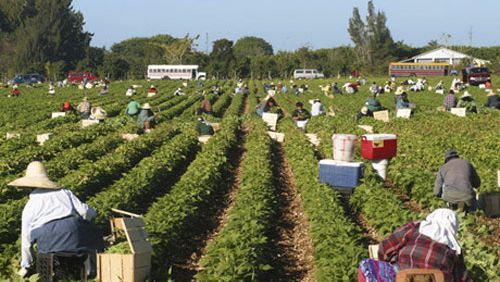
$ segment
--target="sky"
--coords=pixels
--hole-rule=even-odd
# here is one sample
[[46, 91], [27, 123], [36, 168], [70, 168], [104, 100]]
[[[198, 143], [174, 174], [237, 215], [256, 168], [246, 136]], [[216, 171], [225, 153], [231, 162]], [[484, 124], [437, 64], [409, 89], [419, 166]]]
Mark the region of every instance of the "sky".
[[[244, 36], [254, 36], [261, 37], [272, 44], [274, 50], [294, 50], [305, 46], [313, 49], [337, 47], [342, 45], [353, 44], [347, 31], [349, 19], [352, 15], [353, 7], [359, 7], [362, 17], [366, 16], [367, 0], [254, 0], [250, 1], [234, 0], [96, 0], [73, 0], [73, 8], [85, 15], [85, 30], [95, 34], [90, 45], [98, 47], [104, 46], [109, 49], [113, 44], [132, 37], [147, 37], [159, 34], [169, 34], [175, 37], [193, 36], [200, 35], [197, 49], [203, 51], [210, 50], [213, 41], [225, 38], [235, 41]], [[471, 41], [473, 46], [487, 46], [500, 45], [500, 17], [497, 13], [500, 9], [500, 0], [419, 0], [415, 1], [399, 0], [374, 0], [375, 9], [385, 12], [388, 26], [395, 41], [402, 41], [415, 47], [425, 46], [430, 40], [437, 40], [444, 45], [469, 45]], [[451, 35], [446, 39], [445, 33]]]

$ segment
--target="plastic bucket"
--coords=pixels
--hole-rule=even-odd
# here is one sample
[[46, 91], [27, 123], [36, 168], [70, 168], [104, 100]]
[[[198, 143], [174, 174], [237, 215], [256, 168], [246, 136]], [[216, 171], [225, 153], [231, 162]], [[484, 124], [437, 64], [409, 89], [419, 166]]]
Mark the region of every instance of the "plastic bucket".
[[389, 160], [387, 159], [378, 159], [376, 160], [372, 160], [372, 167], [376, 170], [378, 175], [384, 180], [386, 179], [387, 169], [388, 164]]
[[350, 134], [335, 134], [332, 136], [333, 144], [333, 159], [338, 161], [342, 161], [349, 162], [353, 160], [354, 156], [354, 152], [357, 136]]

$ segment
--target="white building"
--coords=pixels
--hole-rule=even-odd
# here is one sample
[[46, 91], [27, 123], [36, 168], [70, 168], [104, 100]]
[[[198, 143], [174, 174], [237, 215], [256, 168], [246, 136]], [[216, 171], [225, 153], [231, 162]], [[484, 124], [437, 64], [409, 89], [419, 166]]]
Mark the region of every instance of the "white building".
[[448, 63], [454, 65], [460, 64], [462, 60], [467, 59], [472, 59], [474, 65], [479, 66], [483, 66], [490, 63], [490, 61], [480, 59], [476, 58], [470, 56], [453, 50], [448, 49], [444, 47], [440, 47], [442, 48], [435, 49], [418, 55], [409, 59], [402, 61], [403, 62], [426, 63], [436, 62], [437, 63]]

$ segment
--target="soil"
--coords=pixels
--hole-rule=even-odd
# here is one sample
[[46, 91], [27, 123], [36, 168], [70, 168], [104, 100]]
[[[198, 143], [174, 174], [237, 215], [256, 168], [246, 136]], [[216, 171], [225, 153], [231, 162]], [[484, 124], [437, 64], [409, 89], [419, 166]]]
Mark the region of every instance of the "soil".
[[274, 223], [270, 232], [270, 247], [273, 251], [272, 256], [272, 265], [273, 269], [265, 279], [268, 281], [315, 281], [314, 274], [314, 262], [312, 241], [309, 235], [309, 226], [307, 218], [304, 212], [302, 200], [299, 195], [295, 184], [294, 177], [287, 160], [284, 155], [282, 144], [276, 143], [273, 148], [274, 172], [273, 171], [278, 201], [278, 208], [273, 221]]

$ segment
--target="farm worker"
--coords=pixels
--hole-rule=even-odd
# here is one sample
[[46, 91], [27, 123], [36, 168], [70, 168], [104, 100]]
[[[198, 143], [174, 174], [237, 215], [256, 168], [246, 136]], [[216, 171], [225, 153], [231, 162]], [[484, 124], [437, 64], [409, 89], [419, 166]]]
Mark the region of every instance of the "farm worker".
[[377, 82], [373, 82], [370, 88], [370, 92], [373, 94], [378, 94], [379, 92], [379, 88], [377, 84], [375, 83]]
[[77, 106], [77, 110], [79, 114], [82, 119], [87, 119], [90, 117], [91, 111], [91, 105], [87, 97], [84, 97], [81, 103]]
[[204, 94], [203, 97], [203, 99], [200, 105], [200, 106], [197, 110], [197, 115], [199, 115], [203, 113], [211, 115], [212, 113], [212, 105], [209, 99], [208, 99], [206, 94]]
[[273, 113], [278, 114], [278, 119], [282, 117], [283, 116], [283, 112], [274, 99], [273, 97], [267, 96], [257, 107], [256, 113], [260, 116], [264, 113]]
[[16, 83], [13, 87], [11, 94], [14, 97], [18, 97], [21, 93], [21, 91], [19, 89], [17, 84]]
[[485, 84], [485, 88], [488, 89], [492, 89], [492, 85], [491, 80], [487, 80]]
[[[148, 90], [148, 94], [155, 94], [153, 95], [157, 94], [157, 90], [155, 86], [153, 85], [152, 84]], [[179, 87], [178, 89], [180, 89]]]
[[69, 190], [62, 187], [49, 179], [42, 163], [35, 160], [28, 165], [25, 176], [10, 182], [9, 186], [26, 188], [29, 193], [29, 199], [22, 212], [21, 245], [21, 268], [18, 274], [24, 278], [33, 262], [32, 248], [35, 242], [39, 253], [65, 252], [70, 253], [86, 253], [103, 250], [104, 245], [100, 231], [89, 221], [96, 216], [96, 211], [81, 201]]
[[338, 83], [336, 82], [335, 81], [332, 85], [333, 93], [336, 94], [342, 94], [342, 92], [340, 88], [338, 87]]
[[127, 90], [125, 95], [129, 97], [134, 95], [136, 92], [134, 88], [132, 87], [134, 86], [129, 86], [129, 88]]
[[323, 115], [325, 114], [324, 108], [319, 99], [315, 99], [312, 101], [311, 112], [311, 116], [313, 117]]
[[177, 88], [175, 92], [174, 91], [174, 96], [181, 96], [185, 95], [185, 94], [181, 88]]
[[475, 102], [471, 94], [467, 91], [465, 91], [463, 95], [460, 98], [460, 99], [457, 104], [457, 107], [462, 108], [466, 108], [466, 112], [477, 113], [477, 107]]
[[441, 208], [435, 210], [427, 216], [425, 220], [412, 222], [398, 228], [390, 235], [379, 244], [378, 255], [378, 260], [368, 259], [364, 259], [360, 264], [358, 270], [358, 281], [395, 281], [396, 272], [399, 270], [410, 269], [437, 269], [443, 272], [446, 281], [471, 281], [464, 263], [461, 247], [457, 239], [459, 221], [457, 216], [453, 210]]
[[107, 83], [110, 83], [106, 80], [105, 80], [103, 85], [99, 94], [99, 96], [103, 96], [109, 92], [109, 84]]
[[296, 108], [292, 113], [292, 119], [295, 121], [298, 128], [305, 129], [305, 127], [311, 116], [311, 114], [305, 109], [302, 107], [304, 106], [302, 102], [297, 102], [296, 104]]
[[412, 103], [411, 104], [408, 98], [408, 94], [405, 92], [404, 92], [400, 95], [396, 95], [396, 109], [408, 109], [408, 108], [412, 109], [416, 106]]
[[434, 194], [447, 202], [449, 207], [455, 209], [464, 206], [466, 211], [474, 211], [476, 207], [476, 194], [473, 188], [479, 188], [481, 181], [473, 165], [468, 161], [460, 159], [457, 151], [453, 149], [450, 149], [445, 152], [445, 164], [440, 169], [436, 177], [434, 188]]
[[72, 106], [68, 100], [66, 100], [62, 105], [60, 109], [61, 112], [69, 112], [73, 110]]
[[90, 120], [91, 119], [93, 119], [101, 121], [105, 119], [107, 116], [107, 112], [101, 107], [92, 107], [91, 112]]
[[442, 81], [441, 79], [435, 87], [435, 90], [443, 90], [444, 88], [444, 86]]
[[371, 94], [371, 96], [366, 100], [365, 104], [360, 111], [356, 115], [356, 120], [358, 120], [362, 117], [371, 117], [373, 116], [373, 112], [380, 111], [384, 109], [381, 104], [379, 100], [377, 98], [377, 94], [375, 93], [376, 94]]
[[55, 89], [52, 83], [49, 85], [49, 89], [48, 93], [50, 96], [54, 96], [55, 94]]
[[196, 126], [196, 130], [200, 136], [203, 135], [212, 135], [214, 134], [214, 130], [211, 124], [209, 123], [201, 117], [197, 119], [199, 120], [198, 121]]
[[449, 90], [449, 91], [448, 95], [444, 97], [443, 105], [446, 110], [449, 111], [457, 105], [457, 99], [453, 90]]
[[127, 115], [132, 117], [138, 115], [141, 108], [139, 103], [133, 99], [130, 99], [130, 101], [127, 106], [126, 111], [126, 113]]
[[144, 132], [148, 133], [151, 131], [154, 119], [155, 119], [155, 114], [151, 109], [151, 107], [149, 103], [145, 103], [141, 108], [141, 110], [138, 116], [138, 120], [137, 121], [139, 128], [144, 130]]
[[487, 95], [487, 101], [485, 105], [485, 107], [493, 108], [498, 109], [500, 109], [500, 97], [497, 95], [492, 91], [490, 91]]

